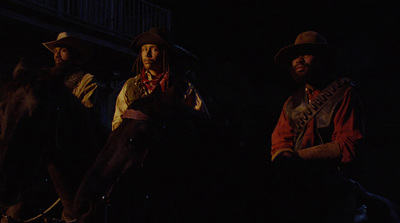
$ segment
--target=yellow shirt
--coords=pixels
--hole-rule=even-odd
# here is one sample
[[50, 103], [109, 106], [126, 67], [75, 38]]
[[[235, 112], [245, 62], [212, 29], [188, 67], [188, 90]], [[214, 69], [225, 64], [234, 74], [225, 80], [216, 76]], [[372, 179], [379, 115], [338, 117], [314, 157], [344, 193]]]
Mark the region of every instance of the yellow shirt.
[[84, 106], [89, 108], [93, 107], [92, 96], [97, 87], [97, 84], [93, 81], [94, 77], [91, 73], [86, 73], [81, 80], [77, 85], [77, 86], [72, 89], [72, 93], [79, 99]]

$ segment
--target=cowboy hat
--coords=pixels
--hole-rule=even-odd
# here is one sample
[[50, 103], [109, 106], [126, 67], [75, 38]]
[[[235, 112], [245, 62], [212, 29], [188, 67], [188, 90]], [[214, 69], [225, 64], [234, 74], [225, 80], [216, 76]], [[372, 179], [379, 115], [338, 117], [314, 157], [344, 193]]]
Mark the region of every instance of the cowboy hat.
[[167, 29], [160, 27], [154, 27], [152, 28], [146, 32], [141, 33], [141, 34], [134, 38], [135, 39], [131, 42], [130, 47], [135, 53], [139, 54], [142, 46], [146, 44], [154, 44], [156, 45], [165, 47], [168, 51], [176, 56], [184, 56], [189, 57], [197, 60], [197, 56], [196, 56], [184, 48], [173, 43], [171, 34], [170, 33]]
[[298, 55], [308, 53], [312, 54], [330, 51], [334, 49], [330, 46], [325, 38], [317, 32], [313, 31], [307, 31], [299, 34], [293, 44], [286, 46], [279, 50], [277, 54], [275, 55], [274, 59], [277, 64], [286, 66], [290, 66], [290, 62]]
[[80, 38], [76, 36], [74, 36], [67, 32], [61, 32], [60, 34], [59, 32], [57, 39], [53, 41], [42, 43], [49, 50], [54, 53], [54, 48], [58, 46], [66, 46], [71, 47], [77, 50], [80, 54], [79, 59], [80, 62], [85, 62], [89, 60], [92, 56], [92, 50], [90, 46], [83, 40]]

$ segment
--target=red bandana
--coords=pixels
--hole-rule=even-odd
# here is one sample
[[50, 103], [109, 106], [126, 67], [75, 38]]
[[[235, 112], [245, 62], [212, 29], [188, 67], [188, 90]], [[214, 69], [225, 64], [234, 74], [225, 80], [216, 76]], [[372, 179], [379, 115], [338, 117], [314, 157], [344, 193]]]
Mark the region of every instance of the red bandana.
[[142, 81], [145, 85], [148, 90], [152, 91], [158, 86], [156, 85], [160, 85], [163, 92], [166, 90], [166, 85], [169, 75], [169, 73], [163, 73], [156, 76], [152, 76], [151, 74], [152, 79], [150, 80], [144, 69], [143, 69], [141, 73]]

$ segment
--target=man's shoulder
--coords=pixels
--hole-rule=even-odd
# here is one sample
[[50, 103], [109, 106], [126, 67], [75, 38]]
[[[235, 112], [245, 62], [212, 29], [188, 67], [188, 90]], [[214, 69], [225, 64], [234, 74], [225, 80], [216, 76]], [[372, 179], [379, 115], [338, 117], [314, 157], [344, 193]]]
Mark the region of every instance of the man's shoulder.
[[139, 75], [137, 75], [126, 80], [125, 85], [137, 85], [141, 80], [141, 75], [137, 74]]
[[301, 86], [292, 93], [287, 99], [285, 103], [285, 104], [290, 103], [296, 102], [296, 103], [305, 99], [306, 92], [305, 88], [307, 88], [303, 85]]
[[92, 78], [96, 77], [92, 74], [91, 73], [82, 71], [82, 73], [85, 75], [82, 75], [86, 78]]
[[174, 84], [175, 89], [180, 89], [178, 90], [184, 92], [185, 95], [188, 95], [192, 93], [193, 92], [197, 91], [195, 86], [190, 80], [186, 78], [180, 77]]
[[93, 74], [89, 73], [87, 73], [83, 72], [82, 75], [83, 73], [81, 80], [81, 82], [93, 82], [97, 83], [98, 80], [96, 78]]
[[193, 81], [188, 78], [182, 77], [180, 77], [176, 83], [185, 85], [186, 86], [190, 88], [195, 88], [195, 83], [194, 85]]
[[80, 82], [88, 84], [96, 84], [96, 86], [99, 80], [92, 74], [88, 72], [82, 72], [81, 78]]
[[141, 97], [146, 94], [144, 84], [142, 84], [142, 79], [140, 74], [137, 75], [126, 80], [122, 89], [124, 91], [128, 98], [129, 98], [133, 101], [134, 97], [135, 98]]
[[342, 77], [344, 78], [339, 78], [330, 85], [334, 87], [330, 89], [336, 88], [338, 89], [342, 89], [342, 92], [344, 92], [344, 97], [351, 96], [355, 96], [359, 94], [359, 88], [358, 83], [354, 80], [350, 78], [346, 77]]
[[358, 86], [357, 82], [353, 79], [348, 77], [340, 77], [342, 78], [338, 78], [334, 80], [331, 84], [331, 85], [335, 85], [339, 87], [342, 85], [345, 85], [351, 87], [356, 87]]

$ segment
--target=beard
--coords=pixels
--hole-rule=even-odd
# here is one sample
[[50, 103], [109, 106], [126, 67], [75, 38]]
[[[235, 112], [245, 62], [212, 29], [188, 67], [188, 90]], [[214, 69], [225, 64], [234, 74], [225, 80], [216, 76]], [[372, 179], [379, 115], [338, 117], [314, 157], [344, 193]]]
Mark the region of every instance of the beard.
[[335, 78], [332, 74], [332, 70], [328, 69], [328, 67], [318, 66], [306, 64], [301, 64], [306, 67], [305, 68], [305, 69], [300, 71], [296, 71], [296, 69], [292, 67], [290, 71], [291, 76], [294, 81], [300, 85], [303, 85], [308, 84], [314, 87], [318, 88], [322, 88], [326, 86], [328, 84]]
[[70, 75], [77, 70], [77, 66], [74, 60], [66, 60], [58, 63], [51, 69], [51, 73], [56, 76], [62, 78], [66, 77]]
[[296, 67], [292, 67], [290, 70], [290, 73], [293, 80], [297, 83], [301, 85], [308, 83], [313, 80], [316, 72], [315, 71], [314, 67], [308, 64], [300, 64], [305, 67], [304, 69], [300, 71], [296, 71]]

